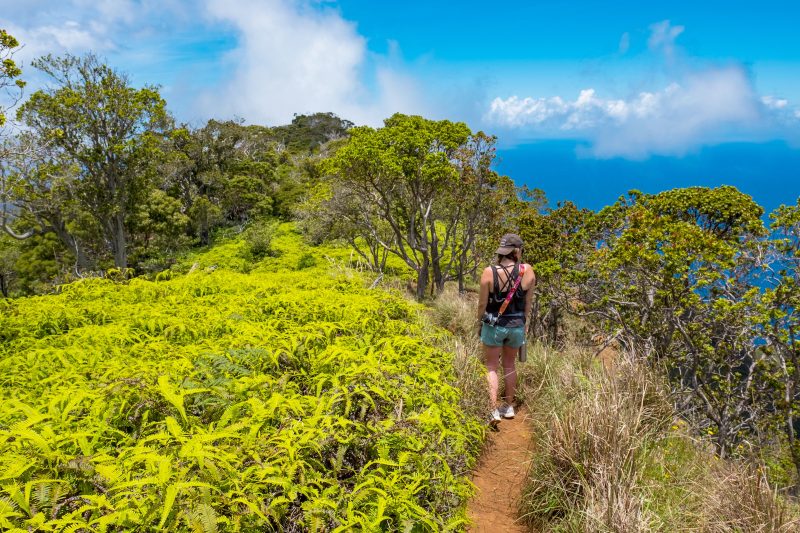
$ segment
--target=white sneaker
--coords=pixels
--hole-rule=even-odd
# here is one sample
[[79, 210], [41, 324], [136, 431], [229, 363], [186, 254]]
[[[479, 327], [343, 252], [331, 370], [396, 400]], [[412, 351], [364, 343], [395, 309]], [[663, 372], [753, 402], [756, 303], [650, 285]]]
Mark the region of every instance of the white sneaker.
[[508, 405], [503, 408], [502, 413], [503, 418], [509, 419], [513, 419], [515, 417], [515, 413], [514, 409], [512, 405]]
[[489, 423], [492, 428], [496, 428], [498, 426], [502, 419], [499, 411], [496, 407], [491, 413]]

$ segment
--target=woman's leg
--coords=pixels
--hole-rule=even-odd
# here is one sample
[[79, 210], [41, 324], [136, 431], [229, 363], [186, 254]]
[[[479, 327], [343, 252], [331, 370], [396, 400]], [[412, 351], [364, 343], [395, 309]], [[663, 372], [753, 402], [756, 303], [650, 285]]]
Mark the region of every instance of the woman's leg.
[[499, 364], [501, 350], [501, 346], [492, 346], [484, 345], [486, 366], [488, 371], [487, 378], [489, 386], [490, 406], [490, 411], [498, 407], [497, 400], [499, 384], [498, 375], [497, 373]]
[[502, 346], [502, 363], [504, 371], [505, 397], [506, 404], [511, 405], [513, 404], [514, 397], [517, 383], [517, 378], [515, 366], [516, 359], [519, 349], [506, 346]]

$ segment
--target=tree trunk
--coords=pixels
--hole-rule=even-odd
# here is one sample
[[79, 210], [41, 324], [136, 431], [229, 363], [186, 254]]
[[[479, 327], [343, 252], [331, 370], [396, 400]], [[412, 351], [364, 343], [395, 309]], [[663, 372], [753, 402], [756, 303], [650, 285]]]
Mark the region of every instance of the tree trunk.
[[434, 287], [437, 293], [441, 293], [443, 291], [445, 282], [442, 270], [442, 259], [439, 246], [439, 238], [435, 226], [435, 222], [431, 222], [431, 228], [430, 232], [431, 236], [430, 245], [431, 265], [433, 276]]
[[72, 249], [75, 253], [76, 259], [76, 266], [79, 271], [91, 270], [92, 265], [90, 261], [86, 255], [81, 245], [78, 243], [76, 239], [72, 239], [73, 241], [73, 245]]
[[112, 248], [114, 255], [115, 266], [120, 269], [127, 269], [127, 246], [125, 229], [124, 224], [124, 218], [122, 214], [117, 214], [113, 222]]
[[429, 262], [426, 256], [423, 262], [420, 266], [418, 270], [417, 283], [416, 293], [416, 297], [418, 301], [422, 301], [424, 299], [427, 287], [429, 275]]
[[3, 297], [8, 298], [9, 296], [9, 290], [7, 276], [3, 274], [0, 274], [0, 294], [1, 292]]
[[86, 255], [84, 250], [79, 241], [66, 229], [66, 225], [62, 221], [58, 221], [52, 225], [52, 229], [64, 246], [74, 254], [76, 263], [75, 264], [78, 271], [82, 271], [91, 270], [93, 265]]
[[444, 276], [441, 270], [440, 260], [437, 257], [432, 264], [434, 280], [434, 285], [437, 293], [440, 294], [444, 289], [445, 281]]

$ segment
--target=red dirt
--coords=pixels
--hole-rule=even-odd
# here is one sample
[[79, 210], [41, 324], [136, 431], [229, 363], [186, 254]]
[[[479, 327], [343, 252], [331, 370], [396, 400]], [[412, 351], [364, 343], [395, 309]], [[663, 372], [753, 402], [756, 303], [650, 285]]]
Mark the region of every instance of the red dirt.
[[499, 431], [490, 433], [484, 452], [473, 475], [472, 481], [477, 487], [477, 493], [468, 504], [467, 512], [472, 524], [467, 530], [474, 533], [524, 533], [528, 529], [518, 522], [518, 504], [520, 500], [533, 445], [531, 426], [528, 421], [527, 411], [521, 408], [516, 414], [516, 418], [510, 420], [504, 419], [499, 425]]

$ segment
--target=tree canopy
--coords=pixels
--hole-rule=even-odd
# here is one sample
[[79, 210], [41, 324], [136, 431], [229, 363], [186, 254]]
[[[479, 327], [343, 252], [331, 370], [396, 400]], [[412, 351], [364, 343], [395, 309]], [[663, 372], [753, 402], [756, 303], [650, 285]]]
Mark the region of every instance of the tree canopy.
[[511, 181], [491, 170], [495, 139], [482, 133], [473, 134], [464, 123], [431, 120], [418, 116], [396, 114], [385, 120], [383, 128], [358, 127], [351, 130], [349, 138], [324, 165], [323, 170], [330, 176], [328, 197], [322, 199], [322, 212], [331, 214], [325, 231], [348, 241], [372, 265], [380, 270], [383, 250], [398, 257], [417, 273], [416, 292], [418, 299], [425, 295], [430, 282], [441, 292], [447, 280], [458, 279], [463, 287], [464, 276], [475, 270], [480, 239], [497, 232], [505, 212], [503, 207], [515, 201], [515, 189]]

